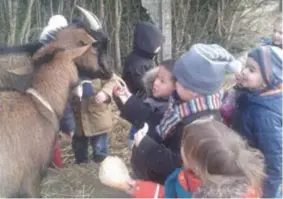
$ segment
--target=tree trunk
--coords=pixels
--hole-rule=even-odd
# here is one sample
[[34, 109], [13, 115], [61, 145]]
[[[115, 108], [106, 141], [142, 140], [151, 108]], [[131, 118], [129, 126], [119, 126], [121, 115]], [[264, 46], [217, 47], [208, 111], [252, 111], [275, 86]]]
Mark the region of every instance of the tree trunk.
[[64, 2], [65, 1], [61, 0], [59, 1], [58, 10], [56, 14], [62, 14], [64, 7]]
[[26, 35], [26, 32], [29, 32], [28, 29], [30, 23], [31, 17], [31, 13], [34, 1], [35, 0], [29, 0], [28, 5], [27, 11], [26, 15], [25, 20], [22, 27], [20, 37], [20, 43], [22, 44], [24, 39], [28, 37], [28, 35]]
[[120, 72], [121, 70], [121, 61], [120, 44], [120, 32], [121, 18], [122, 8], [121, 4], [121, 0], [115, 0], [115, 34], [114, 38], [115, 42], [115, 67], [117, 72]]
[[69, 21], [70, 19], [70, 24], [73, 18], [73, 16], [74, 10], [77, 4], [77, 0], [74, 0], [73, 7], [72, 5]]
[[50, 0], [50, 13], [52, 17], [53, 14], [53, 0]]
[[171, 0], [142, 0], [142, 6], [147, 9], [153, 22], [161, 29], [163, 34], [165, 37], [165, 41], [162, 46], [159, 58], [161, 58], [157, 61], [161, 61], [166, 59], [170, 59], [172, 56], [172, 27], [171, 4]]
[[17, 22], [17, 17], [18, 1], [11, 1], [9, 0], [8, 3], [9, 17], [10, 31], [10, 35], [8, 40], [8, 44], [13, 45], [14, 45], [16, 40]]
[[104, 8], [104, 0], [100, 0], [100, 5], [99, 3], [100, 7], [99, 9], [100, 13], [99, 12], [100, 15], [100, 20], [103, 25], [104, 23], [104, 15], [105, 17]]

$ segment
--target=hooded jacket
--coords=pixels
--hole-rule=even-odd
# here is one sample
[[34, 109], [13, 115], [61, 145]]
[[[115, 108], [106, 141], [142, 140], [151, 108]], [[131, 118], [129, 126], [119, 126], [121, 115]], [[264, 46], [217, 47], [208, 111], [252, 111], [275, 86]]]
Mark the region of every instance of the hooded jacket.
[[265, 182], [263, 190], [263, 197], [272, 198], [278, 196], [280, 185], [282, 182], [282, 93], [280, 90], [276, 93], [267, 92], [260, 95], [256, 93], [252, 93], [247, 91], [242, 94], [237, 100], [237, 104], [234, 118], [233, 119], [232, 127], [237, 131], [245, 138], [246, 138], [250, 145], [260, 150], [264, 154], [266, 166], [266, 172], [268, 176], [267, 180]]
[[[158, 124], [163, 115], [168, 107], [169, 99], [169, 95], [168, 97], [156, 98], [152, 96], [152, 88], [154, 80], [158, 72], [159, 68], [155, 67], [146, 72], [142, 79], [143, 84], [145, 92], [144, 99], [141, 99], [133, 94], [128, 100], [125, 105], [123, 105], [119, 106], [120, 102], [116, 103], [121, 111], [121, 117], [125, 118], [131, 123], [135, 126], [139, 128], [143, 126], [144, 122], [152, 121], [151, 122], [151, 123]], [[133, 107], [135, 107], [136, 112], [133, 112]]]
[[163, 44], [164, 38], [161, 31], [157, 27], [152, 24], [146, 23], [141, 23], [136, 25], [133, 42], [133, 50], [131, 54], [126, 58], [124, 65], [122, 77], [126, 83], [131, 93], [140, 96], [145, 96], [145, 91], [144, 86], [142, 80], [142, 78], [146, 72], [150, 69], [154, 67], [154, 56], [156, 55], [155, 50]]
[[[111, 105], [112, 95], [112, 91], [115, 86], [118, 82], [122, 81], [118, 76], [114, 74], [112, 78], [108, 81], [104, 81], [99, 79], [91, 80], [91, 83], [87, 83], [89, 82], [83, 84], [83, 97], [81, 101], [76, 97], [72, 100], [72, 109], [74, 113], [76, 124], [75, 133], [78, 137], [83, 135], [89, 137], [93, 136], [100, 135], [106, 132], [108, 133], [111, 132], [113, 125]], [[99, 91], [103, 91], [110, 99], [100, 104], [97, 104], [94, 99], [97, 93], [101, 92]], [[83, 76], [81, 79], [85, 79]]]

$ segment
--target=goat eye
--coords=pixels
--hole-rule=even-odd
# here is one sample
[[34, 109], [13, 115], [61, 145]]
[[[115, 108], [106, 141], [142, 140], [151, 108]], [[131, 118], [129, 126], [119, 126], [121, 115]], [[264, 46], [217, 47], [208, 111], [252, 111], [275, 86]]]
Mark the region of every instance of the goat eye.
[[84, 41], [80, 40], [79, 43], [80, 46], [85, 46], [86, 44]]
[[99, 42], [95, 41], [97, 42], [93, 42], [92, 45], [95, 49], [99, 44]]

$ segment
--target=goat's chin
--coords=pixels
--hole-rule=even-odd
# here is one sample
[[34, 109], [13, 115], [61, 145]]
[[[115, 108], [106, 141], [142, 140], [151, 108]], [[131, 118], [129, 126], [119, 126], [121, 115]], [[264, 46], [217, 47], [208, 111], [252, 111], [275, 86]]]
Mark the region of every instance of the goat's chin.
[[100, 78], [104, 80], [108, 80], [112, 78], [113, 74], [114, 73], [101, 73], [100, 77], [101, 76]]
[[100, 79], [107, 80], [111, 78], [113, 74], [111, 73], [106, 73], [99, 70], [95, 71], [90, 70], [88, 69], [78, 68], [79, 76], [83, 76], [91, 79]]

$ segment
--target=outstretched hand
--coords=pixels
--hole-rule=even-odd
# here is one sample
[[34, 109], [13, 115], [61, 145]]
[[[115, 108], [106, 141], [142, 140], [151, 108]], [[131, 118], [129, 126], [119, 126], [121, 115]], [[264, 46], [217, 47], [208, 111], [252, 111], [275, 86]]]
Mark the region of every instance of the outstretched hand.
[[100, 93], [99, 91], [97, 95], [96, 93], [95, 99], [94, 97], [96, 103], [99, 104], [101, 104], [108, 100], [108, 98], [109, 98], [107, 94], [102, 91], [100, 91]]
[[114, 86], [113, 92], [114, 96], [118, 97], [122, 103], [123, 104], [125, 104], [128, 99], [129, 99], [132, 94], [125, 85], [119, 84], [115, 87]]
[[126, 190], [123, 191], [125, 191], [129, 194], [131, 195], [135, 192], [136, 186], [136, 181], [132, 179], [130, 179], [127, 183], [128, 186]]

